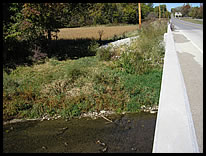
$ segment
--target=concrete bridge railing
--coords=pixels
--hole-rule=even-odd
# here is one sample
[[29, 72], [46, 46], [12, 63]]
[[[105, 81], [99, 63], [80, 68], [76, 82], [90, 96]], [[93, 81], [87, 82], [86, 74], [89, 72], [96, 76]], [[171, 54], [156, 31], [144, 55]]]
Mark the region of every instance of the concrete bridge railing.
[[199, 149], [198, 146], [193, 122], [188, 98], [186, 91], [185, 85], [179, 62], [176, 51], [173, 36], [169, 25], [168, 24], [168, 32], [165, 34], [164, 39], [166, 44], [165, 47], [165, 53], [163, 70], [161, 90], [160, 95], [159, 104], [159, 108], [157, 116], [155, 131], [153, 146], [153, 153], [199, 153]]

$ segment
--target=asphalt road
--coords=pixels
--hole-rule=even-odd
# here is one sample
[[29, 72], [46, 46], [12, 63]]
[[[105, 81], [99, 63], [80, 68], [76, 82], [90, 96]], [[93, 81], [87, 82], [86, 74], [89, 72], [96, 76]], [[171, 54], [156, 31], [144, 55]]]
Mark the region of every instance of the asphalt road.
[[203, 24], [197, 24], [181, 20], [177, 19], [178, 18], [171, 17], [171, 21], [175, 26], [176, 30], [181, 30], [181, 31], [186, 37], [190, 39], [195, 46], [203, 53]]
[[202, 154], [203, 150], [203, 25], [197, 24], [192, 23], [180, 20], [173, 17], [171, 17], [171, 21], [175, 26], [175, 31], [173, 31], [173, 35], [176, 49], [180, 65], [184, 80], [187, 93], [190, 105], [190, 107], [194, 124], [199, 150]]

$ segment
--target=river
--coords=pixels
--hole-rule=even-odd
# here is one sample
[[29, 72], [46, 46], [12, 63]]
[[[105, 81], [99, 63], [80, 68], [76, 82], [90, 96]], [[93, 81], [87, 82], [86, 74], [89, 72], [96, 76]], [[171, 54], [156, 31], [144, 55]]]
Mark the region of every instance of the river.
[[156, 120], [156, 114], [142, 112], [140, 113], [129, 113], [122, 115], [112, 115], [106, 117], [113, 122], [110, 122], [101, 117], [94, 119], [87, 117], [79, 118], [81, 119], [76, 118], [68, 120], [59, 119], [55, 120], [35, 121], [30, 121], [18, 123], [7, 124], [3, 126], [3, 152], [6, 153], [75, 153], [142, 153], [152, 153], [152, 148], [155, 128]]

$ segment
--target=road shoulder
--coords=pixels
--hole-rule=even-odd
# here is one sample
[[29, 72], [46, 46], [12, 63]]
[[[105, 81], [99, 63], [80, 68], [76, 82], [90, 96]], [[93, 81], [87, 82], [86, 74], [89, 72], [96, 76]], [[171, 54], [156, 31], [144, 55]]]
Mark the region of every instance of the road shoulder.
[[203, 57], [201, 51], [195, 46], [192, 43], [181, 31], [177, 30], [173, 32], [174, 42], [175, 40], [175, 45], [178, 56], [179, 61], [183, 76], [186, 87], [187, 93], [189, 100], [192, 116], [195, 128], [199, 149], [202, 154], [203, 150]]

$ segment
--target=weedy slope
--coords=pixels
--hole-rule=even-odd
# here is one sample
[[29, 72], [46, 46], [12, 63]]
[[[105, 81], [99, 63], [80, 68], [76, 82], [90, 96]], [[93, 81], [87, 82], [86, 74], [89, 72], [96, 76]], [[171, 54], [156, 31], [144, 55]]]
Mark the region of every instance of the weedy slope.
[[150, 107], [158, 104], [161, 85], [162, 70], [164, 54], [163, 35], [166, 31], [167, 25], [166, 26], [167, 21], [156, 21], [142, 26], [143, 30], [139, 33], [140, 37], [130, 46], [121, 47], [111, 50], [111, 48], [103, 50], [95, 48], [97, 54], [96, 56], [84, 57], [74, 60], [70, 59], [60, 61], [54, 58], [47, 59], [45, 63], [31, 66], [19, 66], [9, 74], [4, 71], [3, 74], [3, 120], [8, 120], [14, 118], [36, 118], [41, 117], [46, 113], [52, 116], [58, 114], [65, 118], [70, 117], [78, 116], [86, 112], [105, 110], [111, 110], [120, 113], [124, 111], [133, 112], [139, 112], [142, 105]]

